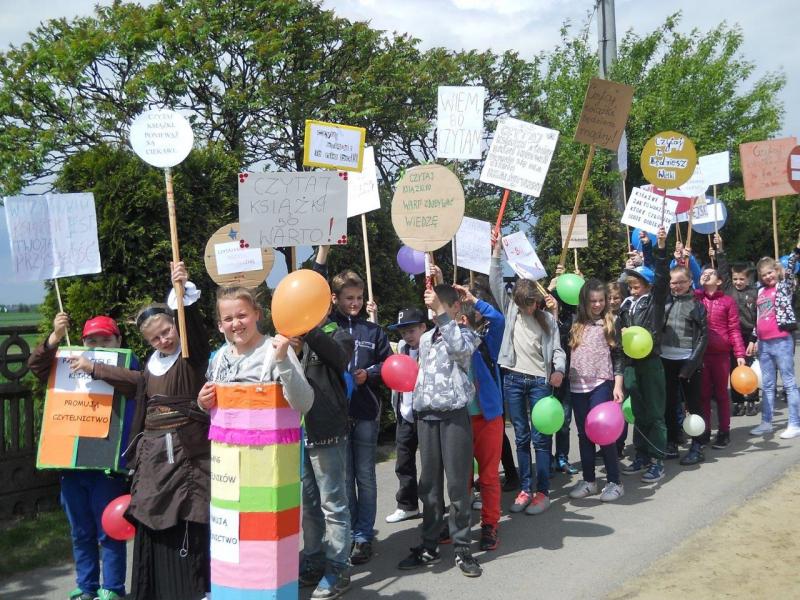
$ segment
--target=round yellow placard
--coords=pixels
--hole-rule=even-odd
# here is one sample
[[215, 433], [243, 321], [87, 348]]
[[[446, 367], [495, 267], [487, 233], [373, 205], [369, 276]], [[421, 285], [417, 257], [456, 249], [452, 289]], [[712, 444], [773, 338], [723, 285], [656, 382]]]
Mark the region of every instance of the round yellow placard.
[[693, 175], [697, 161], [696, 149], [692, 140], [685, 135], [674, 131], [665, 131], [657, 134], [648, 140], [643, 149], [640, 162], [643, 175], [646, 180], [659, 188], [668, 189], [676, 188], [687, 182]]
[[397, 184], [392, 203], [392, 222], [398, 236], [404, 244], [418, 251], [429, 252], [439, 249], [451, 240], [460, 227], [464, 214], [465, 205], [463, 188], [457, 176], [451, 170], [441, 165], [429, 164], [409, 168]]

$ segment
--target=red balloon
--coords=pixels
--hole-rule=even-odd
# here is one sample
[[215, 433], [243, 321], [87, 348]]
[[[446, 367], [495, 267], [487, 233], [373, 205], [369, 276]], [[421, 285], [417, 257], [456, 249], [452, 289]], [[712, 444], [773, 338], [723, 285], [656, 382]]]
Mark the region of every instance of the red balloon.
[[418, 366], [416, 361], [408, 355], [400, 354], [394, 354], [385, 360], [381, 369], [381, 375], [384, 382], [390, 389], [400, 392], [410, 392], [414, 390], [418, 372]]
[[123, 516], [129, 506], [131, 498], [131, 494], [125, 494], [111, 501], [104, 510], [101, 519], [103, 529], [107, 535], [113, 539], [120, 541], [127, 541], [133, 538], [135, 534], [135, 527]]
[[615, 443], [623, 431], [624, 425], [624, 416], [620, 404], [610, 401], [599, 404], [591, 409], [586, 417], [585, 426], [585, 431], [587, 436], [592, 442], [601, 446], [607, 445]]

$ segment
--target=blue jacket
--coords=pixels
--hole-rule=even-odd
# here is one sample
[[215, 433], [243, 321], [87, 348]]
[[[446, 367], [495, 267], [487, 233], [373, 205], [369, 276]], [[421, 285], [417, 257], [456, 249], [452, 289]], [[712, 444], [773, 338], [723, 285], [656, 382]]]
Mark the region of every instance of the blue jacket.
[[477, 397], [484, 419], [491, 420], [503, 414], [503, 399], [500, 384], [500, 377], [499, 368], [497, 364], [505, 326], [505, 317], [490, 304], [483, 300], [478, 300], [475, 305], [476, 310], [488, 321], [488, 327], [482, 341], [494, 366], [494, 372], [492, 372], [483, 357], [480, 348], [472, 354], [472, 368]]

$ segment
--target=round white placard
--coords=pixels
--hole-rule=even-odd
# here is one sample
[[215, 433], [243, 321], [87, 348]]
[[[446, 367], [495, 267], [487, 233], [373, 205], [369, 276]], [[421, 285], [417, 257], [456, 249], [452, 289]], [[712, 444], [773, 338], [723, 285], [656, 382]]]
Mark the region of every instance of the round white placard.
[[190, 125], [184, 117], [175, 111], [163, 109], [157, 109], [144, 112], [135, 118], [131, 125], [130, 136], [130, 143], [135, 153], [146, 162], [153, 166], [164, 168], [175, 166], [184, 160], [191, 150], [193, 145], [194, 136]]

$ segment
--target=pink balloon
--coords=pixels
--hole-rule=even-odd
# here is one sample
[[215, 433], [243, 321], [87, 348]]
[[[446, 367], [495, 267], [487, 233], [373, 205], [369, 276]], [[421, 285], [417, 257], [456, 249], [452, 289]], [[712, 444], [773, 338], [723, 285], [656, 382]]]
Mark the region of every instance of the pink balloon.
[[418, 366], [416, 361], [408, 355], [400, 354], [394, 354], [385, 360], [381, 369], [381, 375], [384, 382], [390, 389], [400, 392], [410, 392], [414, 390], [418, 371]]
[[615, 443], [623, 431], [624, 425], [624, 416], [620, 405], [612, 401], [608, 401], [600, 404], [591, 409], [587, 416], [585, 424], [585, 433], [592, 442], [601, 446], [607, 445]]

